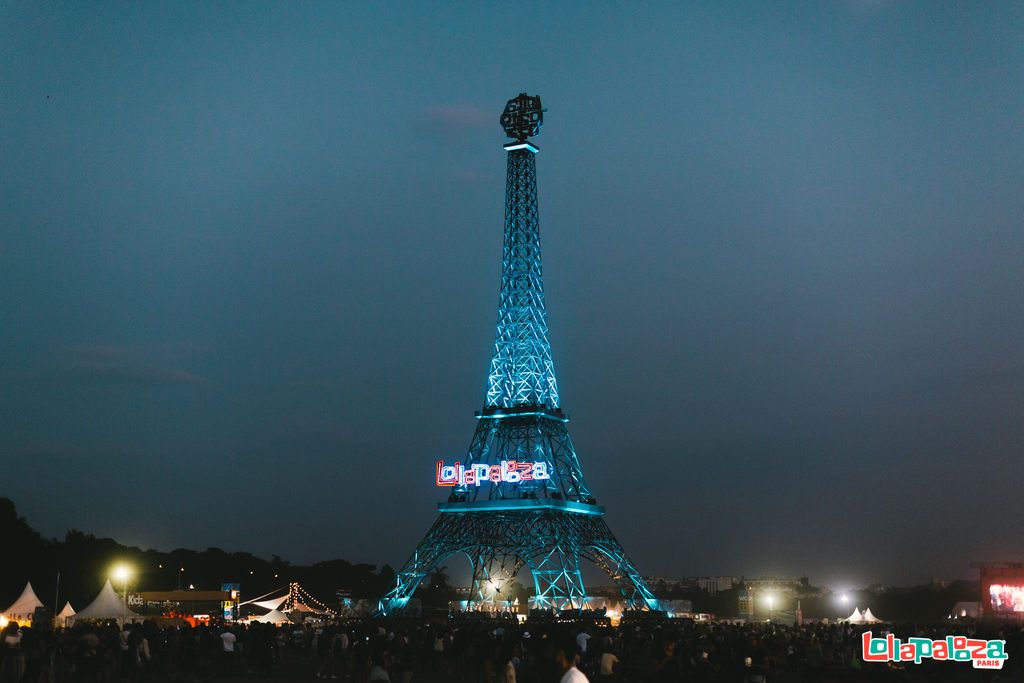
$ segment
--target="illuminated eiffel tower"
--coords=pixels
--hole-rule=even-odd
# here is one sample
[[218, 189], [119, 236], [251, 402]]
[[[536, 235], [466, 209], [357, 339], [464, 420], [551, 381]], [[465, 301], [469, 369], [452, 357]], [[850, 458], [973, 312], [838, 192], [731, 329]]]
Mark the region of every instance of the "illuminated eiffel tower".
[[656, 598], [605, 522], [603, 513], [586, 483], [561, 410], [549, 341], [542, 275], [535, 158], [539, 150], [529, 139], [539, 133], [543, 115], [539, 97], [522, 94], [508, 102], [500, 121], [511, 142], [505, 145], [507, 160], [503, 262], [497, 329], [484, 409], [475, 414], [479, 422], [464, 460], [452, 465], [437, 462], [436, 483], [452, 488], [447, 501], [439, 505], [440, 515], [396, 577], [395, 586], [379, 601], [378, 614], [392, 615], [404, 607], [422, 580], [448, 557], [460, 553], [467, 555], [473, 568], [470, 602], [502, 602], [501, 590], [526, 566], [534, 578], [534, 607], [563, 610], [587, 607], [587, 597], [580, 570], [583, 559], [592, 562], [610, 574], [629, 610], [658, 610]]

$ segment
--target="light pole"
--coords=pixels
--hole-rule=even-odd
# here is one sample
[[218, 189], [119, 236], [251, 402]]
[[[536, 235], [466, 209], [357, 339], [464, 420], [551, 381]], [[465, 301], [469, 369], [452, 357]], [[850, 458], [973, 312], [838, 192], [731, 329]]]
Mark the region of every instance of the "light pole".
[[768, 621], [771, 622], [772, 618], [773, 600], [774, 596], [770, 594], [767, 596], [768, 614]]
[[113, 569], [113, 577], [122, 582], [123, 590], [123, 612], [122, 625], [126, 621], [128, 612], [127, 587], [128, 582], [131, 572], [128, 566], [124, 565], [119, 565]]

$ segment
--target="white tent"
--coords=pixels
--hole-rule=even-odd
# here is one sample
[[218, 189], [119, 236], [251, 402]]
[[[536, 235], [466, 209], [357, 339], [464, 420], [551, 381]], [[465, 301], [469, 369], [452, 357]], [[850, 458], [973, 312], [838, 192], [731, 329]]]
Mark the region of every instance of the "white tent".
[[20, 596], [12, 605], [2, 612], [0, 612], [5, 618], [12, 621], [25, 622], [30, 621], [36, 608], [43, 607], [43, 603], [38, 599], [29, 581]]
[[874, 616], [869, 608], [867, 608], [863, 614], [863, 623], [871, 623], [869, 624], [881, 623], [881, 620]]
[[870, 608], [867, 608], [862, 614], [856, 607], [854, 611], [845, 621], [852, 624], [872, 624], [881, 623], [881, 620], [876, 617], [871, 613]]
[[116, 594], [108, 579], [96, 599], [89, 605], [74, 615], [71, 621], [84, 620], [104, 620], [108, 619], [129, 620], [137, 620], [141, 618], [139, 615], [127, 609], [121, 597]]
[[962, 601], [955, 604], [948, 618], [956, 619], [963, 618], [980, 618], [982, 614], [981, 603], [974, 601]]
[[70, 623], [69, 620], [77, 614], [70, 604], [70, 602], [66, 602], [65, 606], [57, 616], [56, 615], [55, 622], [56, 626], [61, 627], [65, 627]]
[[286, 615], [275, 609], [272, 609], [271, 611], [264, 615], [257, 617], [251, 620], [260, 623], [265, 623], [276, 624], [289, 623], [289, 619]]

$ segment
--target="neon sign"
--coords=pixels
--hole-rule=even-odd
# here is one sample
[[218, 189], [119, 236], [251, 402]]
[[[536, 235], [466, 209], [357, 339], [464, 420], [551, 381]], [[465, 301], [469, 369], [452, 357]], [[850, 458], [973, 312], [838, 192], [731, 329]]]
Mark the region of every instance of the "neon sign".
[[512, 460], [502, 460], [499, 464], [491, 465], [483, 463], [464, 466], [458, 461], [451, 465], [445, 465], [443, 460], [436, 463], [436, 485], [441, 487], [474, 485], [479, 487], [483, 482], [502, 483], [519, 483], [529, 481], [550, 479], [547, 461], [528, 462], [520, 462]]

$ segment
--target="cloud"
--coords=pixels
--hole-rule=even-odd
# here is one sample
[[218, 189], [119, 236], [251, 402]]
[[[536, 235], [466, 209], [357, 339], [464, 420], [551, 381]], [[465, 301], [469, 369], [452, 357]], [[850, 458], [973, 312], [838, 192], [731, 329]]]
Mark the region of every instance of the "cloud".
[[439, 105], [426, 108], [426, 113], [429, 119], [450, 128], [475, 128], [498, 124], [498, 117], [475, 105]]
[[450, 179], [459, 184], [477, 184], [483, 181], [486, 177], [485, 175], [477, 171], [468, 169], [455, 169], [449, 175]]
[[208, 379], [189, 371], [174, 366], [184, 354], [191, 351], [192, 347], [185, 345], [133, 346], [106, 345], [73, 345], [61, 347], [53, 364], [54, 372], [59, 378], [75, 382], [92, 383], [148, 385], [199, 385], [208, 383]]

